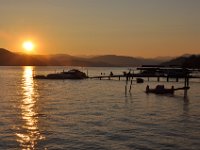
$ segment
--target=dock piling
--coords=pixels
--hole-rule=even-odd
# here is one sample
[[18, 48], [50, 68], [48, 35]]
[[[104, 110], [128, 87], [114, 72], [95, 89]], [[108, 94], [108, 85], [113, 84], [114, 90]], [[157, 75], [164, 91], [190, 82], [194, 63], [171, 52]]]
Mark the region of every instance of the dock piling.
[[130, 94], [132, 87], [132, 81], [134, 80], [131, 80], [129, 91]]

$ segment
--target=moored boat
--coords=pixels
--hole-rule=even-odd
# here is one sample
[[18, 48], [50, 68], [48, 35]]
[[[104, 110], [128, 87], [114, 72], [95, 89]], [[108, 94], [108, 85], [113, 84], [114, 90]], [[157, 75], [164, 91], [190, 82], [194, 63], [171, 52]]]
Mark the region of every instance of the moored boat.
[[143, 83], [144, 81], [144, 79], [140, 78], [136, 78], [136, 82], [139, 83]]
[[175, 92], [174, 87], [173, 85], [171, 88], [165, 88], [164, 85], [157, 85], [156, 88], [152, 89], [151, 90], [147, 84], [146, 91], [146, 93], [150, 93], [161, 94], [174, 94], [174, 90]]
[[80, 71], [76, 69], [71, 69], [73, 70], [70, 70], [66, 72], [64, 71], [59, 73], [55, 73], [49, 74], [45, 76], [46, 75], [37, 75], [32, 78], [37, 79], [84, 79], [88, 78], [86, 74], [85, 73]]

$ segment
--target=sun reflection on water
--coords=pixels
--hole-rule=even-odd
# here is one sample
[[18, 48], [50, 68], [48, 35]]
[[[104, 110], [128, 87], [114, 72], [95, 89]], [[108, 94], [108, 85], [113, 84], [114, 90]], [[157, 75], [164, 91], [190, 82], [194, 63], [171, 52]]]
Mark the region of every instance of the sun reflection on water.
[[36, 149], [36, 145], [38, 141], [44, 139], [44, 138], [41, 134], [38, 127], [38, 114], [36, 109], [36, 105], [38, 96], [38, 94], [35, 88], [35, 84], [33, 80], [33, 67], [32, 67], [26, 66], [28, 67], [24, 67], [24, 70], [22, 80], [22, 88], [23, 100], [22, 98], [20, 109], [21, 107], [21, 114], [23, 122], [22, 126], [21, 127], [21, 133], [16, 133], [17, 137], [18, 137], [17, 141], [19, 142], [22, 147], [22, 149]]

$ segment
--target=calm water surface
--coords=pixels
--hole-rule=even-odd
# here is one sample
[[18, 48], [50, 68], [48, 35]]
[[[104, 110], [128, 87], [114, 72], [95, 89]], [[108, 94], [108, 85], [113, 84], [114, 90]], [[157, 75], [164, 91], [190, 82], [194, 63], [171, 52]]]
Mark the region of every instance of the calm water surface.
[[[62, 71], [63, 67], [0, 67], [0, 140], [0, 149], [93, 149], [123, 150], [134, 149], [163, 149], [167, 150], [176, 149], [188, 150], [200, 148], [200, 80], [198, 79], [191, 81], [191, 87], [187, 98], [183, 98], [183, 91], [176, 92], [174, 96], [161, 96], [152, 94], [146, 95], [144, 91], [147, 84], [153, 87], [157, 84], [153, 78], [148, 82], [141, 84], [133, 83], [132, 89], [131, 93], [126, 96], [124, 91], [125, 81], [111, 80], [61, 80], [57, 81], [51, 80], [32, 80], [33, 73], [45, 74], [56, 71]], [[110, 70], [115, 74], [126, 70], [128, 68], [87, 68], [90, 75], [98, 75], [102, 72], [108, 74]], [[177, 82], [165, 83], [163, 79], [162, 83], [169, 87], [173, 86], [178, 87], [183, 86], [183, 82], [175, 83]]]

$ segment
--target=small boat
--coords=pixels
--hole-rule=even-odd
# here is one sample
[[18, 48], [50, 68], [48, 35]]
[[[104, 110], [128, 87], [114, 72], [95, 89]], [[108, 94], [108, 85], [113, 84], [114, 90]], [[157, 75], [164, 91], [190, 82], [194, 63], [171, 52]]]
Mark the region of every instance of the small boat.
[[76, 69], [71, 69], [73, 70], [70, 70], [66, 72], [65, 71], [58, 73], [49, 74], [45, 76], [46, 75], [37, 75], [32, 78], [37, 79], [84, 79], [88, 78], [86, 74], [85, 73], [80, 71]]
[[171, 88], [165, 88], [164, 85], [157, 85], [155, 89], [150, 89], [148, 85], [147, 85], [146, 89], [146, 93], [150, 93], [161, 94], [174, 94], [174, 90], [175, 92], [174, 87], [173, 85]]
[[144, 81], [144, 79], [140, 78], [136, 78], [136, 82], [139, 83], [143, 83]]

